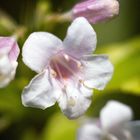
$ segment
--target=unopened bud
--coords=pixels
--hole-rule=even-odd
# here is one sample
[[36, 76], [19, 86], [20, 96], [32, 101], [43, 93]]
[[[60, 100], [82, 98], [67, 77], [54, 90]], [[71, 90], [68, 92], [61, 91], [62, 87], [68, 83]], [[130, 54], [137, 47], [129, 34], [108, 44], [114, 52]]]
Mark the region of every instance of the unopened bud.
[[10, 81], [13, 80], [15, 75], [17, 66], [18, 64], [17, 59], [19, 55], [19, 47], [17, 43], [15, 38], [13, 37], [0, 37], [0, 88], [4, 87], [9, 84]]
[[86, 1], [76, 4], [72, 10], [72, 14], [74, 19], [78, 17], [84, 17], [91, 23], [96, 24], [96, 23], [108, 20], [119, 14], [119, 2], [116, 0], [86, 0]]

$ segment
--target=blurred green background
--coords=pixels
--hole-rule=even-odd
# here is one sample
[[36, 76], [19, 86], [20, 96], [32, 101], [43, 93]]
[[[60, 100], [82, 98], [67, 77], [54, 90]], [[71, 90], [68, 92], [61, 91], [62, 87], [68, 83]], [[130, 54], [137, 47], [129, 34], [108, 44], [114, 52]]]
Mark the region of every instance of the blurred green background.
[[[105, 23], [101, 23], [93, 26], [97, 33], [98, 41], [96, 53], [101, 53], [108, 54], [111, 60], [115, 67], [115, 70], [113, 78], [108, 85], [104, 91], [96, 91], [94, 92], [92, 105], [86, 114], [92, 117], [98, 117], [99, 112], [102, 107], [107, 101], [111, 99], [118, 100], [131, 106], [134, 112], [134, 120], [140, 119], [140, 110], [139, 112], [140, 104], [140, 14], [139, 10], [140, 8], [140, 4], [139, 0], [120, 0], [120, 15], [116, 18], [110, 21]], [[44, 111], [38, 109], [26, 108], [22, 106], [21, 101], [21, 94], [22, 90], [28, 83], [35, 74], [30, 69], [25, 66], [21, 60], [21, 55], [19, 61], [19, 65], [16, 76], [15, 80], [10, 83], [6, 88], [0, 89], [0, 140], [70, 140], [74, 140], [76, 136], [76, 130], [79, 125], [77, 120], [72, 121], [67, 119], [61, 112], [57, 104], [53, 107], [49, 108]], [[65, 36], [69, 22], [58, 22], [60, 23], [49, 21], [49, 22], [44, 18], [53, 13], [60, 13], [65, 12], [71, 9], [78, 0], [9, 0], [0, 0], [0, 36], [9, 36], [13, 34], [18, 31], [18, 29], [22, 27], [26, 31], [24, 35], [20, 38], [18, 42], [21, 49], [25, 40], [31, 32], [36, 31], [46, 31], [50, 32], [63, 39]]]

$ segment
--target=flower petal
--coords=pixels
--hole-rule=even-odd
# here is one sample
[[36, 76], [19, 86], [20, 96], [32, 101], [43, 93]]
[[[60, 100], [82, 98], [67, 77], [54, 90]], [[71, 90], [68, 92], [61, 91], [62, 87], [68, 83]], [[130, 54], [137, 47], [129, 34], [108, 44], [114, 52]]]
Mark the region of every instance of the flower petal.
[[10, 51], [13, 45], [13, 41], [11, 37], [0, 37], [0, 55], [8, 54]]
[[35, 32], [30, 35], [26, 41], [23, 47], [23, 52], [22, 54], [24, 63], [33, 70], [39, 73], [40, 72], [45, 68], [48, 63], [50, 57], [56, 53], [61, 49], [62, 45], [62, 41], [53, 35], [49, 33], [45, 32]]
[[125, 132], [128, 138], [131, 138], [133, 140], [139, 140], [140, 136], [140, 121], [138, 120], [136, 121], [132, 121], [126, 124], [125, 129], [126, 132]]
[[10, 61], [8, 56], [6, 55], [2, 55], [0, 58], [0, 88], [4, 87], [9, 84], [10, 81], [14, 79], [16, 71], [16, 70], [18, 63], [15, 61]]
[[102, 138], [102, 130], [97, 126], [97, 122], [92, 120], [92, 121], [87, 122], [81, 126], [79, 130], [78, 131], [77, 140], [101, 140]]
[[92, 91], [87, 89], [83, 87], [79, 87], [79, 88], [74, 85], [73, 83], [69, 83], [66, 88], [63, 92], [62, 97], [61, 95], [58, 101], [60, 107], [63, 113], [70, 119], [75, 119], [79, 117], [84, 114], [86, 110], [87, 110], [91, 103], [91, 99], [90, 98], [92, 95]]
[[92, 27], [85, 18], [80, 17], [80, 18], [75, 19], [71, 25], [68, 29], [67, 35], [64, 41], [64, 45], [67, 53], [68, 53], [75, 56], [76, 57], [80, 57], [85, 54], [90, 54], [95, 50], [96, 46], [97, 39], [96, 38], [96, 34]]
[[16, 61], [19, 54], [19, 48], [15, 38], [13, 37], [0, 37], [0, 88], [4, 87], [9, 84], [10, 81], [13, 80], [16, 72], [16, 67], [17, 69], [18, 62]]
[[119, 139], [115, 136], [111, 134], [108, 133], [104, 135], [106, 136], [103, 137], [103, 140], [127, 140], [125, 139]]
[[19, 47], [15, 39], [13, 37], [13, 45], [9, 53], [9, 59], [12, 61], [16, 61], [18, 57], [20, 52]]
[[113, 127], [113, 129], [118, 127], [118, 126], [122, 125], [126, 122], [131, 120], [133, 115], [131, 108], [129, 107], [128, 106], [116, 101], [109, 101], [106, 105], [101, 111], [100, 114], [100, 118], [103, 129], [110, 130], [111, 132]]
[[19, 48], [15, 38], [13, 37], [0, 37], [0, 55], [7, 55], [5, 54], [9, 55], [9, 59], [12, 61], [16, 61], [19, 54]]
[[56, 82], [54, 81], [55, 80], [49, 77], [49, 73], [48, 71], [44, 71], [33, 78], [28, 86], [23, 90], [22, 97], [22, 102], [24, 106], [31, 107], [39, 108], [44, 109], [51, 106], [55, 104], [56, 101], [59, 97], [60, 96], [59, 91], [60, 91], [58, 86]]
[[85, 80], [84, 84], [91, 88], [95, 88], [100, 90], [104, 89], [107, 83], [108, 83], [112, 76], [113, 71], [113, 67], [111, 63], [109, 61], [107, 56], [101, 55], [94, 56], [96, 55], [93, 56], [84, 58], [83, 60], [84, 70], [83, 69], [84, 77], [84, 82]]

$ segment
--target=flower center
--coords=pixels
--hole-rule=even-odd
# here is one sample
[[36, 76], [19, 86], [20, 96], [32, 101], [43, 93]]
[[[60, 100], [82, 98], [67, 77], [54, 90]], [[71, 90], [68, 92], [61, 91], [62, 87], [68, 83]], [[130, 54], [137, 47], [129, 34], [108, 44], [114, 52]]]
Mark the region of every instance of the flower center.
[[60, 53], [52, 57], [52, 59], [50, 61], [50, 66], [53, 71], [53, 75], [59, 80], [64, 80], [70, 78], [72, 76], [76, 75], [77, 72], [79, 72], [81, 66], [81, 62], [80, 61], [76, 59], [71, 56], [64, 53]]

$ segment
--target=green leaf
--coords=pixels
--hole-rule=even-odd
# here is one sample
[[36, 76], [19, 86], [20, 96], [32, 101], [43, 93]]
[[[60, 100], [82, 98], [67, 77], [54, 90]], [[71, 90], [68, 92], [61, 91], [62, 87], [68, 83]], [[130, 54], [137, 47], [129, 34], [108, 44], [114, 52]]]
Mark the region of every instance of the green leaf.
[[16, 28], [17, 26], [15, 21], [8, 15], [2, 11], [0, 11], [0, 33], [4, 33], [1, 35], [6, 35], [10, 33], [14, 33], [13, 32]]
[[5, 116], [7, 116], [10, 120], [12, 119], [16, 120], [18, 118], [22, 117], [22, 114], [23, 116], [25, 110], [24, 109], [24, 108], [21, 103], [21, 99], [20, 94], [21, 96], [22, 89], [24, 86], [26, 82], [26, 79], [22, 78], [18, 78], [20, 79], [14, 79], [16, 80], [12, 81], [11, 82], [7, 87], [0, 89], [0, 113], [4, 115]]
[[44, 132], [43, 136], [43, 140], [74, 140], [76, 136], [77, 125], [76, 121], [69, 120], [61, 113], [62, 114], [58, 113], [57, 113], [49, 120], [49, 124], [47, 124], [45, 129]]
[[21, 140], [37, 140], [38, 139], [37, 135], [38, 136], [34, 129], [28, 128], [26, 130], [21, 137]]

